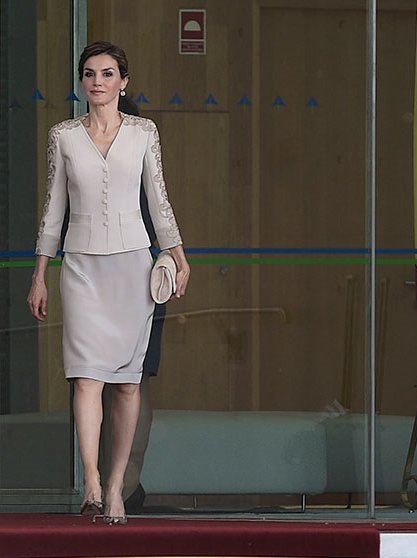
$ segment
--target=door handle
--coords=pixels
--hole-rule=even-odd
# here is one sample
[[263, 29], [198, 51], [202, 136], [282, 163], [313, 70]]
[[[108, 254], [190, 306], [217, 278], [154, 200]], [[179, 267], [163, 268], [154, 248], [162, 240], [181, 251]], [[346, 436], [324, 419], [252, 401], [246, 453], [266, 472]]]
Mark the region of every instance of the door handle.
[[415, 288], [416, 286], [416, 281], [407, 280], [403, 282], [406, 287], [411, 287]]

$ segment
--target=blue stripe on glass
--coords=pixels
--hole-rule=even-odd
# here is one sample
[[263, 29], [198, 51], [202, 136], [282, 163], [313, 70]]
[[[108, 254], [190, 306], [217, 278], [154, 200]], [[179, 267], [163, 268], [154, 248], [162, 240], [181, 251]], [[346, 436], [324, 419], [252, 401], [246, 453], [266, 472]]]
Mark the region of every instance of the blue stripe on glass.
[[[308, 254], [312, 255], [335, 255], [348, 254], [352, 255], [359, 254], [369, 254], [371, 249], [365, 248], [351, 248], [347, 247], [337, 248], [324, 248], [320, 247], [310, 248], [241, 248], [235, 247], [231, 248], [223, 247], [191, 247], [185, 249], [187, 254], [226, 254], [224, 255], [233, 254], [255, 255], [259, 254], [294, 255], [300, 254], [304, 255]], [[18, 250], [16, 251], [0, 251], [0, 259], [25, 258], [34, 258], [36, 253], [32, 250]], [[417, 255], [417, 249], [411, 248], [381, 248], [376, 250], [378, 255], [388, 254], [393, 255]], [[57, 256], [62, 256], [63, 252], [59, 251]], [[158, 252], [158, 249], [152, 249], [153, 252]]]

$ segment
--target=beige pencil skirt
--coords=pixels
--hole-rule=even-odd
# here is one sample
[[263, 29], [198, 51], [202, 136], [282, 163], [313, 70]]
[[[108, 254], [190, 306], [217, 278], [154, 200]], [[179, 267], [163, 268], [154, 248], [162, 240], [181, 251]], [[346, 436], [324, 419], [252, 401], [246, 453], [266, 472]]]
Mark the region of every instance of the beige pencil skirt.
[[152, 258], [148, 249], [132, 251], [108, 255], [96, 255], [65, 253], [61, 271], [60, 284], [63, 313], [63, 354], [65, 375], [68, 380], [79, 378], [88, 378], [107, 383], [141, 383], [143, 363], [149, 340], [154, 309], [154, 304], [150, 296], [149, 281], [152, 264]]

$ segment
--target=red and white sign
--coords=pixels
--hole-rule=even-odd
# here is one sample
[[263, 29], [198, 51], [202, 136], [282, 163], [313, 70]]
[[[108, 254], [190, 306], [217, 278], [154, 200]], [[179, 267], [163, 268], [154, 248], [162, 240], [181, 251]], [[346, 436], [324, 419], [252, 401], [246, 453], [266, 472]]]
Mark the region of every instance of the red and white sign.
[[193, 9], [179, 9], [179, 54], [206, 54], [206, 9], [201, 9], [197, 10]]

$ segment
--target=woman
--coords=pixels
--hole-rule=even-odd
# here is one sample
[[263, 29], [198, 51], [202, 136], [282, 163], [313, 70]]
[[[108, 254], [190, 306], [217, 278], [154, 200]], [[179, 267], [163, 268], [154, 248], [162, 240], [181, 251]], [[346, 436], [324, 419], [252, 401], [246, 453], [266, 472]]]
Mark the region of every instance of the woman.
[[[182, 241], [167, 194], [163, 177], [159, 136], [155, 124], [150, 120], [121, 113], [117, 110], [119, 94], [123, 96], [129, 79], [127, 59], [122, 49], [107, 42], [97, 42], [85, 47], [79, 62], [79, 74], [89, 105], [89, 113], [82, 117], [57, 124], [49, 131], [48, 152], [48, 191], [36, 247], [37, 261], [27, 302], [36, 320], [44, 321], [47, 314], [47, 291], [45, 273], [49, 258], [55, 257], [60, 241], [60, 234], [68, 198], [70, 206], [69, 225], [64, 244], [65, 255], [61, 272], [61, 295], [63, 310], [63, 351], [65, 376], [75, 384], [73, 406], [81, 457], [84, 468], [84, 498], [80, 513], [91, 515], [104, 513], [104, 521], [109, 524], [122, 524], [127, 522], [122, 496], [123, 482], [138, 418], [142, 367], [151, 329], [154, 306], [149, 293], [149, 279], [152, 261], [148, 248], [150, 244], [141, 216], [139, 205], [139, 191], [142, 178], [148, 201], [152, 221], [161, 249], [170, 249], [178, 268], [175, 297], [184, 296], [190, 271], [182, 246]], [[110, 473], [107, 480], [104, 505], [98, 465], [99, 439], [102, 420], [102, 391], [105, 383], [112, 384], [112, 449]]]

